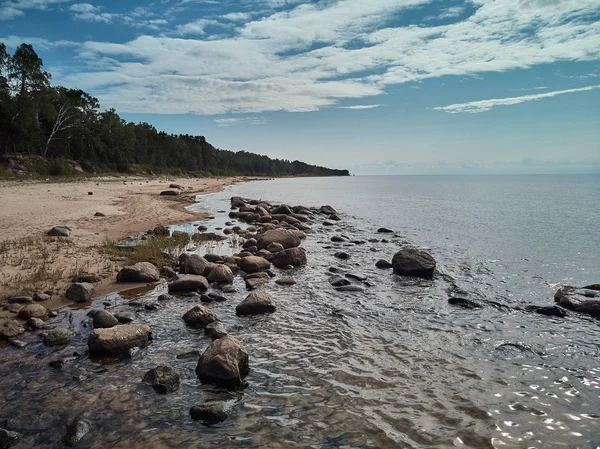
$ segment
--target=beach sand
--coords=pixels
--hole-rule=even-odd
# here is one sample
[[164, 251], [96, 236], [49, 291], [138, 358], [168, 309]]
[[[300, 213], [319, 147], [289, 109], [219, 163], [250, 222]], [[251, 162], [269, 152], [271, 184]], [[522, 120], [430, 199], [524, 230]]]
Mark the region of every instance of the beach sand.
[[[94, 296], [98, 297], [123, 288], [115, 283], [115, 275], [124, 264], [102, 251], [102, 245], [109, 239], [120, 239], [158, 226], [199, 220], [207, 217], [187, 211], [186, 207], [193, 202], [194, 195], [214, 193], [231, 184], [250, 180], [244, 177], [227, 178], [173, 179], [158, 178], [127, 177], [123, 178], [95, 178], [90, 180], [66, 182], [0, 181], [0, 299], [36, 291], [53, 290], [52, 299], [43, 303], [46, 308], [53, 308], [65, 304], [64, 292], [73, 276], [80, 273], [97, 273], [104, 279], [95, 288]], [[74, 231], [70, 238], [48, 238], [45, 233], [56, 225], [66, 225]], [[172, 183], [186, 187], [181, 195], [172, 197], [158, 195]], [[5, 319], [14, 317], [14, 313], [2, 309], [0, 313], [0, 326]], [[95, 216], [96, 211], [104, 213], [104, 217]]]

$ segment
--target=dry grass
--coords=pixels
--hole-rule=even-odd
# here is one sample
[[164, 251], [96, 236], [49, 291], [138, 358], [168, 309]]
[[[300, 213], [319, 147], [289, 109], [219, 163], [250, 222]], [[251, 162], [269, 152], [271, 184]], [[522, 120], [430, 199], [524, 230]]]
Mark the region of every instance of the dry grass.
[[109, 239], [105, 239], [102, 246], [103, 252], [108, 255], [122, 259], [127, 263], [132, 264], [139, 262], [150, 262], [159, 267], [167, 265], [172, 267], [175, 263], [174, 256], [182, 251], [189, 242], [189, 236], [186, 234], [177, 234], [173, 237], [161, 236], [149, 236], [145, 244], [134, 247], [130, 249], [118, 248], [115, 245], [116, 241]]

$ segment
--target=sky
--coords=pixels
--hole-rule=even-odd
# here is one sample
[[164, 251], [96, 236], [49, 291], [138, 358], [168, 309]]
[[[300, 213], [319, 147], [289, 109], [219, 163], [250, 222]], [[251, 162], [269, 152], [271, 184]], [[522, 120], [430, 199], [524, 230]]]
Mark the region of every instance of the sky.
[[0, 0], [0, 39], [11, 51], [23, 42], [32, 44], [53, 77], [53, 84], [81, 88], [99, 99], [102, 109], [114, 108], [126, 121], [145, 121], [166, 132], [204, 135], [215, 147], [247, 151], [336, 168], [348, 168], [354, 174], [522, 173], [600, 173], [600, 0], [161, 0], [154, 2], [122, 0], [82, 3], [71, 0]]

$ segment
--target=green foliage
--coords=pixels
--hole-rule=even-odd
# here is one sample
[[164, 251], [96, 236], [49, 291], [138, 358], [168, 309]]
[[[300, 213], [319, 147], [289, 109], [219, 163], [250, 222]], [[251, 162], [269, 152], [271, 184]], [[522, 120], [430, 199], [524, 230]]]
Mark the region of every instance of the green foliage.
[[63, 176], [74, 173], [67, 160], [77, 161], [87, 172], [163, 173], [175, 176], [189, 175], [216, 176], [341, 176], [349, 174], [347, 170], [334, 170], [294, 161], [275, 159], [243, 151], [235, 152], [214, 148], [203, 136], [171, 135], [158, 131], [148, 123], [129, 123], [122, 119], [113, 108], [100, 113], [98, 100], [81, 90], [50, 86], [50, 74], [42, 70], [43, 63], [30, 44], [21, 44], [12, 56], [7, 53], [5, 45], [0, 42], [0, 162], [9, 155], [23, 154], [30, 158], [37, 156], [42, 162], [34, 158], [33, 172], [44, 175]]

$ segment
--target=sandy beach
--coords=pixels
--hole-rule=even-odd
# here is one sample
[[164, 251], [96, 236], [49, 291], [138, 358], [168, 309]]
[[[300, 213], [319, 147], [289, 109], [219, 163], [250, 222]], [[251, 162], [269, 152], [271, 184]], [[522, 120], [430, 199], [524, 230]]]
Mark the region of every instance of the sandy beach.
[[[201, 215], [190, 212], [186, 208], [193, 200], [195, 195], [213, 193], [233, 183], [247, 181], [246, 177], [226, 178], [174, 179], [158, 178], [126, 177], [120, 178], [98, 178], [90, 180], [68, 182], [0, 181], [0, 298], [46, 290], [53, 291], [52, 299], [43, 305], [56, 308], [65, 302], [63, 294], [73, 276], [80, 273], [96, 273], [104, 279], [95, 288], [95, 297], [119, 290], [114, 280], [116, 272], [124, 263], [111, 257], [102, 250], [103, 243], [110, 239], [118, 239], [159, 226], [203, 219]], [[47, 237], [46, 232], [57, 224], [70, 227], [74, 233], [69, 239]], [[172, 197], [160, 195], [172, 182], [185, 187], [181, 195]], [[10, 312], [3, 310], [0, 314], [0, 322], [11, 316]], [[99, 211], [106, 216], [94, 216]]]

